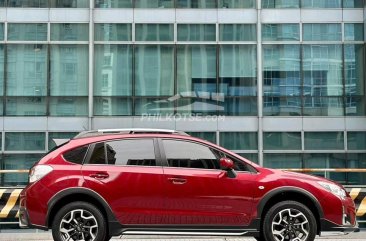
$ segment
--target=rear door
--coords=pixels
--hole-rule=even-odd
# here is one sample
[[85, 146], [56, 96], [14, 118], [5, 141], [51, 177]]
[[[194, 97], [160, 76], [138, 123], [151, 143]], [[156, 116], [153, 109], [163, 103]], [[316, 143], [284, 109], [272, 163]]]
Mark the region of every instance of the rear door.
[[129, 139], [115, 140], [93, 144], [91, 151], [86, 164], [82, 166], [82, 173], [88, 187], [102, 196], [109, 204], [118, 220], [123, 224], [159, 224], [159, 218], [157, 218], [163, 211], [163, 172], [160, 162], [160, 156], [156, 150], [156, 140], [147, 138], [145, 139]]

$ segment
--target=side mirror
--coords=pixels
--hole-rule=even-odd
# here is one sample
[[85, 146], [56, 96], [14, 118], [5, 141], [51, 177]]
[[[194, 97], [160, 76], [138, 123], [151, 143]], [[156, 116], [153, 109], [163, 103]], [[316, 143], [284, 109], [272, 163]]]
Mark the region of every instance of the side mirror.
[[223, 170], [227, 171], [227, 174], [229, 178], [235, 178], [237, 175], [235, 171], [234, 170], [234, 163], [231, 159], [224, 157], [220, 159], [220, 168]]

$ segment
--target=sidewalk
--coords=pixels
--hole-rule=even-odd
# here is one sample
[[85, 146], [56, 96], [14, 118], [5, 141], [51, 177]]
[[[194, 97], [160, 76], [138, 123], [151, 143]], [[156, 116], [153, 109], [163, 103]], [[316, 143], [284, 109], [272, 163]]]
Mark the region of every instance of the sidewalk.
[[[166, 240], [173, 241], [257, 241], [253, 238], [249, 237], [230, 237], [204, 236], [200, 237], [184, 236], [153, 236], [145, 235], [147, 236], [137, 235], [124, 235], [120, 237], [114, 237], [111, 241], [119, 241], [123, 240], [130, 241], [137, 241], [141, 240], [152, 241], [162, 241]], [[40, 231], [36, 232], [28, 230], [1, 230], [0, 235], [0, 241], [51, 241], [53, 240], [50, 232], [46, 232]], [[339, 241], [342, 239], [352, 241], [365, 241], [366, 233], [366, 229], [361, 232], [357, 233], [353, 233], [345, 236], [323, 237], [317, 237], [315, 241], [333, 241], [331, 240]]]

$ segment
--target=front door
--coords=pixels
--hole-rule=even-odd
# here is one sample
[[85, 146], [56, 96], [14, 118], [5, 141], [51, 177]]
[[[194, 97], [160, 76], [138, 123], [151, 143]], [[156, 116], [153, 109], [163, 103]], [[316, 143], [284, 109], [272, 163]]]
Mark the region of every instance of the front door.
[[247, 226], [251, 219], [251, 214], [253, 206], [253, 185], [256, 175], [250, 172], [239, 171], [236, 178], [229, 178], [226, 171], [220, 170], [219, 160], [224, 154], [210, 147], [200, 143], [180, 140], [163, 139], [161, 143], [165, 152], [166, 167], [164, 167], [164, 186], [167, 193], [166, 204], [167, 215], [169, 216], [170, 224], [193, 226], [197, 225], [204, 226], [211, 226], [215, 225], [223, 227], [242, 226]]

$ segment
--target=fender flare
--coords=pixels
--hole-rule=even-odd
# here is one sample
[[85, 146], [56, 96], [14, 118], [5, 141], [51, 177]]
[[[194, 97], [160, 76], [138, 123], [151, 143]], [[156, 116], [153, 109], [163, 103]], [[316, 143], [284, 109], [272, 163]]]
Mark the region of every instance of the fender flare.
[[308, 198], [316, 208], [318, 212], [320, 218], [323, 218], [324, 216], [323, 210], [319, 202], [319, 201], [313, 194], [306, 190], [301, 188], [290, 186], [285, 186], [283, 187], [275, 188], [264, 195], [260, 201], [257, 208], [257, 214], [260, 219], [261, 216], [265, 206], [269, 200], [277, 194], [289, 192], [302, 194]]
[[99, 203], [101, 204], [107, 216], [107, 220], [109, 223], [113, 223], [118, 222], [111, 208], [105, 199], [93, 190], [86, 188], [79, 187], [75, 188], [71, 188], [65, 189], [55, 194], [47, 203], [48, 209], [46, 216], [46, 226], [49, 227], [50, 215], [55, 205], [62, 199], [68, 196], [75, 194], [80, 194], [89, 196], [95, 199]]

